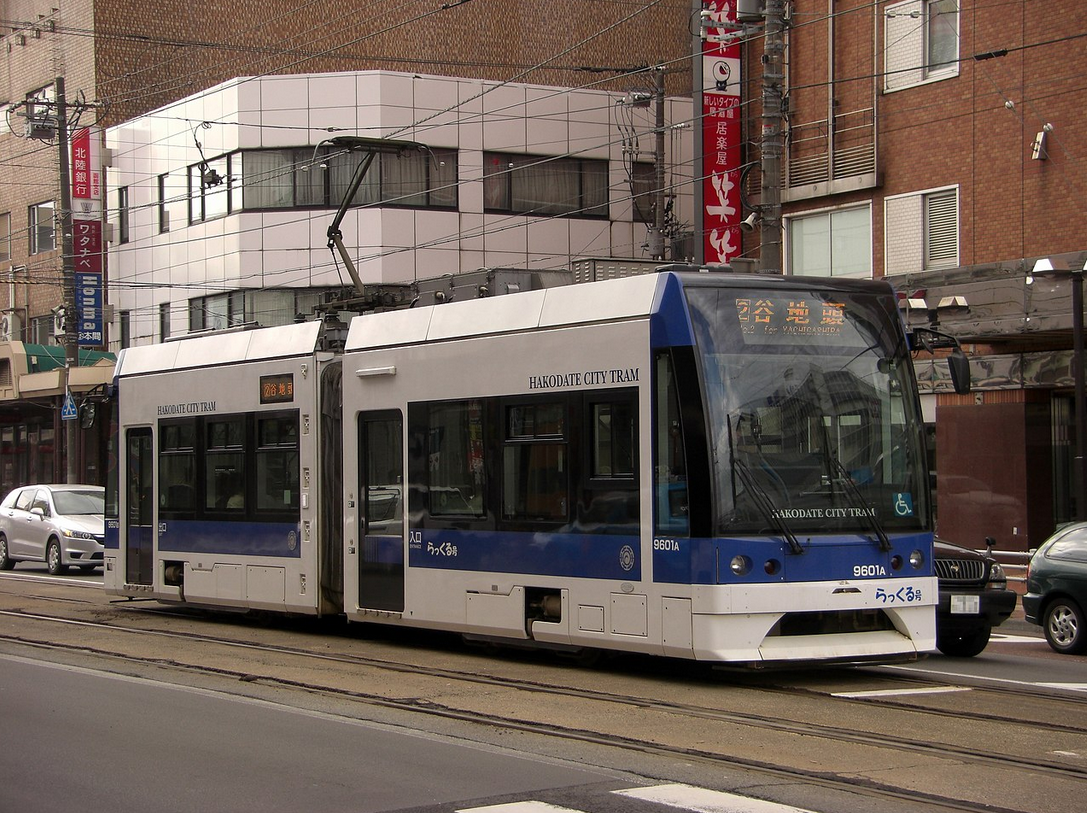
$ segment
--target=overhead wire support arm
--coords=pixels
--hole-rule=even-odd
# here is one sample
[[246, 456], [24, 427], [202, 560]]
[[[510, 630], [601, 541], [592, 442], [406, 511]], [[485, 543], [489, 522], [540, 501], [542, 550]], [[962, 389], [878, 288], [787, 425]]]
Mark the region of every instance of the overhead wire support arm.
[[430, 151], [427, 146], [417, 142], [402, 140], [381, 139], [351, 136], [339, 136], [319, 143], [317, 147], [327, 144], [345, 149], [350, 152], [366, 152], [365, 156], [356, 167], [343, 199], [327, 231], [328, 248], [338, 253], [345, 266], [358, 294], [364, 294], [364, 286], [353, 261], [350, 257], [343, 243], [340, 226], [365, 176], [379, 153], [399, 155], [411, 150]]

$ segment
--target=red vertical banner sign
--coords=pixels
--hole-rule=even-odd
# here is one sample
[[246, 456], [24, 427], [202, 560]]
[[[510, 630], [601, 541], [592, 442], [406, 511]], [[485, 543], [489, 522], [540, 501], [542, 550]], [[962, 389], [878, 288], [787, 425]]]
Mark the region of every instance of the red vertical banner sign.
[[740, 45], [738, 40], [728, 41], [727, 35], [736, 31], [736, 0], [709, 0], [702, 5], [708, 14], [705, 21], [702, 56], [702, 90], [703, 198], [702, 229], [705, 263], [710, 264], [725, 264], [740, 254], [742, 245], [740, 224], [742, 217], [740, 193], [741, 133], [741, 72]]
[[103, 268], [102, 223], [102, 188], [103, 172], [100, 146], [101, 130], [82, 128], [74, 133], [71, 139], [71, 182], [75, 298], [77, 326], [77, 345], [81, 347], [98, 347], [104, 345], [102, 272]]

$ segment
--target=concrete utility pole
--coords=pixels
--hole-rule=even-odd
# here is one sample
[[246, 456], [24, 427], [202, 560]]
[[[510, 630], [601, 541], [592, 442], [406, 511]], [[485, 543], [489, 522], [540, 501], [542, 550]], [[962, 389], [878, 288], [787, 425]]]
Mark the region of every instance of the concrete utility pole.
[[[75, 277], [71, 185], [67, 112], [64, 77], [57, 77], [55, 82], [60, 184], [60, 212], [63, 288], [65, 366], [63, 399], [68, 394], [71, 371], [78, 366], [77, 323], [75, 295]], [[66, 483], [76, 483], [80, 480], [78, 463], [79, 443], [79, 428], [77, 420], [63, 420], [66, 455]]]
[[656, 260], [665, 260], [664, 238], [666, 197], [665, 192], [665, 112], [664, 108], [665, 96], [665, 74], [663, 66], [659, 66], [654, 69], [655, 79], [655, 176], [653, 196], [654, 225], [649, 242], [651, 256]]
[[784, 70], [783, 63], [785, 22], [783, 0], [765, 0], [762, 105], [761, 166], [761, 200], [758, 209], [761, 216], [761, 239], [760, 260], [762, 274], [783, 274], [781, 192], [783, 147], [783, 98]]

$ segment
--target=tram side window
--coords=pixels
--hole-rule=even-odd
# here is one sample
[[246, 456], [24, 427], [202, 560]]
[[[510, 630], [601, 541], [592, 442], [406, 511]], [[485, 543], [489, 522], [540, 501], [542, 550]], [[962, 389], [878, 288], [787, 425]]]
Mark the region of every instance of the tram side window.
[[636, 425], [633, 403], [629, 402], [592, 403], [593, 432], [592, 437], [592, 477], [629, 478], [634, 476], [636, 463], [635, 454]]
[[183, 512], [191, 515], [195, 508], [196, 459], [195, 440], [197, 434], [195, 421], [164, 423], [160, 426], [159, 507], [166, 512]]
[[256, 506], [258, 511], [297, 510], [299, 506], [299, 486], [300, 468], [298, 443], [298, 412], [257, 419], [256, 477]]
[[657, 533], [687, 535], [689, 530], [687, 475], [678, 392], [672, 360], [667, 353], [658, 356], [656, 364], [655, 387], [654, 463], [655, 527]]
[[484, 515], [485, 468], [484, 463], [483, 412], [482, 402], [478, 400], [431, 405], [429, 413], [427, 452], [429, 512], [437, 516], [467, 516], [478, 517]]
[[565, 433], [564, 407], [562, 403], [513, 404], [506, 408], [506, 434], [503, 452], [503, 517], [507, 519], [522, 519], [542, 521], [565, 521], [568, 517], [568, 454]]
[[637, 424], [637, 394], [635, 390], [587, 393], [580, 402], [579, 459], [582, 471], [577, 491], [579, 528], [596, 533], [637, 533], [640, 523], [640, 502], [638, 476]]
[[205, 509], [230, 511], [237, 513], [244, 512], [246, 504], [245, 473], [245, 422], [241, 417], [227, 420], [208, 420], [205, 426], [206, 437], [205, 466]]

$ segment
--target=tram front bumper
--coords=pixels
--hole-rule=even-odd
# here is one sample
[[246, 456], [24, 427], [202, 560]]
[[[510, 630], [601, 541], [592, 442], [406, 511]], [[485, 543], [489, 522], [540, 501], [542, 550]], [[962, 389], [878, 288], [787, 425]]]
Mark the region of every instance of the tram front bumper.
[[936, 648], [936, 623], [937, 581], [934, 576], [915, 579], [856, 580], [799, 584], [723, 585], [700, 588], [694, 602], [692, 622], [695, 657], [700, 660], [759, 663], [817, 660], [862, 661], [914, 658]]

